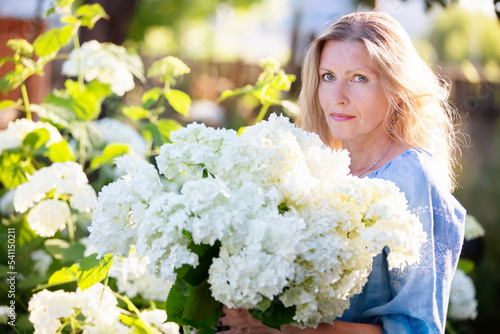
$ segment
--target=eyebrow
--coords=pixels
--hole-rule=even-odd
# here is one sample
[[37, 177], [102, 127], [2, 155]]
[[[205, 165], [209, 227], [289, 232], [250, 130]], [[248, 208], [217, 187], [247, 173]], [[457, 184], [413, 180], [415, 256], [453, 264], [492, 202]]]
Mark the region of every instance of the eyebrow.
[[[363, 72], [372, 74], [376, 75], [376, 72], [372, 71], [373, 70], [363, 69], [356, 69], [352, 70], [349, 70], [343, 73], [346, 74], [350, 74], [358, 72]], [[335, 72], [331, 70], [326, 68], [318, 68], [318, 71]]]

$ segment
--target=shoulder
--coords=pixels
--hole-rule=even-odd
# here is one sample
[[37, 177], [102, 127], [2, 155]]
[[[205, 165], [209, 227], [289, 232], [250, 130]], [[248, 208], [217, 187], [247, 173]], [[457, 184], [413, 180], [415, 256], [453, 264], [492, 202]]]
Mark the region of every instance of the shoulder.
[[430, 153], [420, 149], [410, 148], [383, 166], [368, 175], [371, 178], [380, 178], [394, 182], [400, 189], [404, 191], [407, 196], [418, 190], [428, 189], [434, 187], [440, 187], [442, 178], [439, 177], [439, 169], [435, 160]]
[[454, 215], [461, 217], [465, 216], [465, 211], [458, 201], [454, 197], [447, 188], [446, 178], [436, 159], [429, 153], [420, 149], [411, 148], [407, 150], [382, 167], [372, 173], [367, 177], [374, 178], [380, 178], [394, 182], [404, 193], [411, 209], [434, 207], [435, 211], [438, 207], [446, 207], [448, 211], [454, 211]]

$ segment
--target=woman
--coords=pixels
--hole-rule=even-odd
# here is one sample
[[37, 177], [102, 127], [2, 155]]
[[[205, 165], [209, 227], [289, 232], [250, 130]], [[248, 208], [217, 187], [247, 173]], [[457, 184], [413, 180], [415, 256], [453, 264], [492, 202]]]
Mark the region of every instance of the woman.
[[[347, 148], [351, 157], [350, 172], [360, 177], [380, 178], [392, 181], [405, 193], [410, 209], [419, 216], [429, 239], [421, 248], [421, 262], [405, 270], [388, 270], [386, 258], [390, 250], [386, 249], [374, 259], [372, 272], [362, 292], [352, 298], [350, 308], [332, 324], [322, 324], [316, 328], [299, 329], [291, 326], [282, 326], [281, 332], [364, 333], [444, 333], [451, 281], [455, 271], [462, 245], [465, 211], [450, 193], [454, 185], [453, 164], [457, 146], [453, 123], [454, 112], [448, 102], [449, 90], [444, 81], [439, 79], [418, 55], [408, 35], [398, 23], [387, 15], [374, 12], [352, 14], [342, 17], [313, 40], [306, 52], [302, 75], [303, 83], [300, 99], [301, 114], [297, 122], [304, 129], [318, 133], [324, 142], [334, 148]], [[278, 333], [250, 317], [246, 311], [224, 308], [225, 315], [221, 320], [222, 325], [231, 327], [226, 333]]]

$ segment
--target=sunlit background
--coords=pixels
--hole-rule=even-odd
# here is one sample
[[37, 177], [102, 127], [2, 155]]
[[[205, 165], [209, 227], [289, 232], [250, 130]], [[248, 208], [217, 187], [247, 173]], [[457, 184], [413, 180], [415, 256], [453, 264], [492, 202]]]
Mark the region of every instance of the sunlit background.
[[[420, 0], [384, 0], [372, 1], [338, 0], [102, 0], [98, 1], [110, 16], [108, 21], [101, 20], [92, 31], [82, 31], [81, 43], [95, 39], [101, 42], [110, 42], [137, 50], [146, 67], [163, 56], [174, 55], [182, 59], [193, 71], [176, 85], [191, 96], [194, 102], [189, 118], [180, 121], [203, 121], [210, 125], [237, 128], [248, 123], [255, 117], [258, 101], [250, 97], [229, 100], [220, 104], [214, 103], [222, 91], [254, 83], [261, 70], [256, 63], [263, 57], [274, 57], [282, 63], [287, 73], [297, 75], [297, 80], [285, 99], [294, 100], [300, 85], [300, 66], [304, 50], [310, 38], [328, 22], [338, 16], [357, 11], [375, 9], [389, 14], [398, 20], [409, 33], [422, 56], [435, 70], [449, 79], [453, 83], [452, 100], [462, 116], [462, 130], [466, 134], [459, 172], [459, 187], [454, 194], [467, 209], [486, 229], [486, 237], [465, 244], [463, 256], [473, 260], [477, 266], [470, 274], [476, 284], [478, 304], [478, 315], [476, 319], [460, 323], [456, 329], [457, 333], [487, 333], [499, 327], [500, 295], [500, 244], [496, 239], [500, 234], [500, 46], [500, 2], [493, 0], [430, 1]], [[58, 23], [54, 18], [44, 19], [43, 14], [50, 0], [0, 0], [0, 59], [10, 53], [5, 44], [8, 39], [21, 37], [31, 41], [42, 31]], [[65, 79], [60, 74], [62, 61], [55, 61], [45, 76], [29, 79], [28, 88], [34, 103], [40, 102], [54, 88], [61, 87]], [[134, 91], [119, 100], [106, 101], [103, 113], [111, 116], [120, 102], [131, 104], [156, 83], [148, 81], [144, 84], [138, 83]], [[0, 111], [0, 130], [19, 115], [13, 110]], [[17, 99], [19, 91], [13, 91], [7, 96], [0, 95], [0, 99]], [[0, 78], [10, 69], [4, 65], [0, 70]], [[440, 3], [454, 3], [443, 7]]]

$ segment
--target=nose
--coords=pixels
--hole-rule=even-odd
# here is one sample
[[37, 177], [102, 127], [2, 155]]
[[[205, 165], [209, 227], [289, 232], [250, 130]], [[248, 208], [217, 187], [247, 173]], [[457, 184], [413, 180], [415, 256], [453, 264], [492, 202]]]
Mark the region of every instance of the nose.
[[348, 100], [347, 94], [347, 88], [345, 83], [340, 80], [339, 80], [332, 84], [330, 97], [331, 97], [333, 103], [336, 104], [340, 105], [347, 104]]

